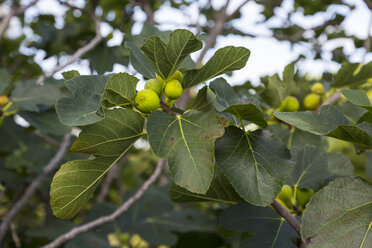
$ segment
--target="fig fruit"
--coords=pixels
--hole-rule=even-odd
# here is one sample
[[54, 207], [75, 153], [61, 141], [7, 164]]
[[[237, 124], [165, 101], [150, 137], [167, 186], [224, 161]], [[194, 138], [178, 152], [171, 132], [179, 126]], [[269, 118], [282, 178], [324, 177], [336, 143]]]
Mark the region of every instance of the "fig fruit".
[[160, 105], [160, 101], [159, 97], [156, 92], [150, 89], [145, 89], [138, 92], [135, 98], [135, 105], [137, 109], [144, 113], [149, 113], [152, 111], [157, 109]]
[[279, 108], [279, 111], [284, 112], [293, 112], [298, 110], [299, 108], [299, 102], [296, 97], [292, 96], [287, 96], [281, 104]]
[[315, 110], [318, 106], [320, 102], [321, 97], [320, 96], [320, 95], [313, 93], [309, 93], [304, 99], [303, 104], [305, 108], [305, 109], [310, 110]]
[[173, 99], [177, 99], [182, 95], [183, 89], [181, 84], [177, 79], [176, 81], [175, 79], [168, 82], [167, 83], [165, 87], [165, 95], [170, 99], [175, 100]]
[[149, 79], [146, 83], [144, 88], [146, 89], [150, 89], [156, 92], [160, 98], [160, 96], [162, 91], [162, 86], [160, 82], [156, 79], [152, 78], [154, 79]]

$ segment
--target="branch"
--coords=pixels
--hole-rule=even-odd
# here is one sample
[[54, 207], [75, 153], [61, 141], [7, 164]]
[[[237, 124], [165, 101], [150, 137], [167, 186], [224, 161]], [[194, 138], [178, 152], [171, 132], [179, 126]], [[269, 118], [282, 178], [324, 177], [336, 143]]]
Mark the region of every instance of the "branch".
[[60, 147], [58, 151], [55, 155], [44, 168], [42, 173], [32, 181], [32, 182], [27, 188], [27, 189], [20, 199], [13, 205], [11, 209], [7, 214], [0, 226], [0, 244], [1, 244], [9, 227], [13, 220], [16, 216], [22, 209], [37, 190], [40, 185], [46, 176], [54, 170], [64, 156], [69, 146], [70, 142], [70, 134], [66, 134], [64, 137]]
[[340, 91], [338, 91], [334, 92], [328, 99], [325, 99], [327, 100], [323, 102], [322, 106], [325, 105], [330, 104], [334, 104], [339, 100], [341, 99], [341, 95]]
[[227, 15], [227, 20], [231, 20], [232, 19], [239, 13], [241, 8], [247, 4], [250, 0], [247, 0], [242, 3], [241, 4], [233, 13], [228, 16]]
[[286, 220], [298, 233], [301, 237], [300, 229], [301, 231], [301, 224], [292, 214], [288, 212], [286, 208], [279, 203], [279, 202], [275, 200], [271, 205], [276, 211], [276, 212]]
[[363, 0], [369, 9], [372, 11], [372, 2], [371, 2], [368, 0]]
[[150, 177], [135, 194], [120, 206], [119, 208], [109, 215], [101, 217], [97, 219], [80, 226], [72, 229], [65, 234], [61, 235], [52, 242], [42, 247], [43, 248], [54, 248], [59, 246], [81, 234], [89, 231], [98, 227], [102, 225], [113, 221], [117, 218], [124, 213], [145, 194], [150, 187], [154, 184], [161, 174], [162, 169], [165, 164], [165, 160], [160, 159], [157, 164], [156, 169]]
[[165, 112], [172, 115], [176, 116], [178, 114], [176, 113], [168, 106], [163, 102], [161, 101], [160, 105], [164, 112]]
[[97, 197], [97, 202], [102, 203], [105, 199], [110, 189], [111, 185], [115, 178], [119, 176], [120, 172], [120, 167], [116, 165], [108, 171], [107, 175], [102, 185], [101, 190]]
[[209, 35], [205, 43], [205, 45], [198, 58], [196, 64], [197, 68], [200, 65], [205, 55], [208, 50], [209, 49], [214, 46], [215, 43], [218, 35], [224, 30], [224, 26], [225, 22], [229, 21], [235, 17], [239, 12], [242, 7], [247, 4], [250, 0], [247, 0], [242, 3], [232, 14], [228, 15], [227, 14], [226, 12], [230, 1], [228, 0], [224, 6], [221, 10], [220, 13], [215, 16], [215, 24], [211, 30]]
[[27, 5], [23, 7], [17, 8], [12, 8], [8, 14], [2, 20], [0, 24], [0, 39], [2, 38], [5, 32], [9, 25], [11, 18], [14, 16], [20, 15], [24, 13], [28, 8], [36, 4], [39, 0], [34, 0]]
[[73, 63], [97, 46], [103, 38], [101, 34], [100, 24], [100, 20], [94, 13], [90, 13], [90, 17], [91, 17], [95, 24], [96, 30], [96, 34], [94, 38], [88, 43], [84, 46], [78, 49], [65, 63], [58, 66], [53, 70], [50, 72], [48, 72], [43, 75], [38, 79], [36, 83], [37, 85], [41, 85], [43, 81], [47, 78], [52, 76], [57, 72], [61, 70], [67, 66]]
[[36, 130], [35, 129], [34, 134], [42, 139], [46, 142], [53, 146], [58, 147], [60, 146], [60, 143], [49, 136], [45, 134], [38, 130]]
[[11, 235], [15, 244], [16, 247], [19, 248], [21, 247], [21, 242], [16, 230], [16, 227], [14, 223], [11, 223], [10, 226], [11, 231]]

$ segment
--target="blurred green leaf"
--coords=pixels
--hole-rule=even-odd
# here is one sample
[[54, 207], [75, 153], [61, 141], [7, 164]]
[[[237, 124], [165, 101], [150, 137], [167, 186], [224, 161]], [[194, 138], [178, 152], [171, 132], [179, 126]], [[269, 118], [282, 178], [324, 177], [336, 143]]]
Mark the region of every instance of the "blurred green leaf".
[[342, 94], [347, 98], [347, 100], [354, 104], [366, 109], [369, 111], [372, 111], [372, 107], [369, 100], [367, 95], [364, 91], [358, 90], [342, 90]]
[[3, 93], [7, 93], [5, 91], [9, 85], [11, 81], [10, 80], [9, 74], [8, 73], [5, 69], [1, 68], [0, 71], [0, 95], [5, 94]]
[[255, 247], [289, 248], [290, 247], [294, 248], [298, 246], [292, 241], [298, 239], [299, 241], [300, 237], [292, 227], [270, 207], [258, 207], [250, 205], [246, 203], [239, 203], [225, 209], [219, 216], [219, 224], [226, 229], [238, 231], [251, 231], [255, 232], [255, 237], [246, 239], [238, 246], [242, 248]]
[[56, 113], [54, 109], [50, 109], [50, 110], [40, 112], [37, 114], [30, 112], [23, 111], [18, 113], [21, 117], [25, 119], [29, 124], [42, 132], [47, 133], [49, 133], [55, 135], [63, 135], [71, 130], [71, 128], [63, 125], [60, 122]]
[[287, 123], [305, 131], [318, 135], [323, 135], [347, 141], [355, 144], [359, 144], [367, 149], [372, 149], [372, 125], [366, 122], [356, 125], [350, 125], [346, 118], [339, 112], [335, 106], [331, 105], [325, 105], [320, 108], [320, 113], [318, 114], [312, 111], [298, 112], [279, 112], [273, 113], [277, 118]]
[[15, 88], [12, 92], [12, 99], [16, 104], [18, 106], [22, 109], [28, 111], [39, 112], [39, 105], [51, 106], [55, 104], [56, 100], [60, 97], [60, 92], [58, 88], [50, 84], [46, 84], [38, 86], [35, 83], [35, 81], [24, 81], [17, 84]]
[[362, 66], [358, 63], [353, 63], [345, 62], [335, 76], [334, 80], [331, 85], [331, 86], [336, 87], [341, 87], [347, 85], [356, 85], [364, 83], [368, 78], [372, 77], [372, 62], [369, 62], [369, 63]]

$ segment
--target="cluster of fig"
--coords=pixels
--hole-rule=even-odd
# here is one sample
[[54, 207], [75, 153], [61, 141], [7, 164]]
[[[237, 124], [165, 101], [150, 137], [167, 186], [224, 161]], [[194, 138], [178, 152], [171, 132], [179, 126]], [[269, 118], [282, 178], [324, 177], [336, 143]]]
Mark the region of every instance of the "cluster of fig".
[[178, 70], [167, 79], [163, 79], [161, 76], [157, 75], [157, 77], [148, 80], [145, 85], [145, 89], [140, 91], [136, 94], [134, 102], [137, 109], [142, 112], [147, 114], [154, 110], [158, 109], [160, 107], [160, 103], [163, 98], [163, 95], [165, 95], [165, 104], [170, 106], [182, 95], [183, 89], [181, 83], [183, 80], [183, 74]]
[[283, 185], [281, 192], [278, 195], [276, 200], [284, 206], [288, 211], [293, 212], [298, 211], [296, 212], [302, 211], [304, 210], [307, 204], [313, 196], [314, 192], [313, 190], [305, 189], [301, 189], [297, 187], [292, 187], [288, 185]]
[[316, 110], [319, 105], [321, 101], [321, 97], [324, 93], [324, 88], [322, 83], [318, 82], [314, 84], [313, 84], [311, 88], [311, 93], [306, 96], [303, 101], [304, 108], [308, 110]]
[[[319, 105], [321, 102], [321, 97], [324, 93], [324, 87], [322, 83], [318, 82], [314, 84], [313, 84], [311, 88], [311, 93], [307, 95], [306, 96], [303, 101], [303, 105], [306, 110], [316, 110]], [[273, 124], [277, 122], [276, 118], [272, 115], [274, 111], [285, 112], [291, 112], [298, 111], [300, 107], [300, 104], [297, 98], [293, 96], [287, 96], [281, 103], [278, 109], [276, 110], [271, 109], [264, 111], [271, 116], [269, 120], [269, 124], [270, 122]]]

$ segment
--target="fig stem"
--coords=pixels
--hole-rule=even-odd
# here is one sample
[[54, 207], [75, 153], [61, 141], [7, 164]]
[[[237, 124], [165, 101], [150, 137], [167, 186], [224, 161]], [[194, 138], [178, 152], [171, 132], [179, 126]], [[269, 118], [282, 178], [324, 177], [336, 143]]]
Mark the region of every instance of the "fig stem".
[[176, 113], [168, 106], [162, 101], [161, 100], [160, 105], [164, 112], [165, 112], [172, 115], [177, 116], [178, 114]]

